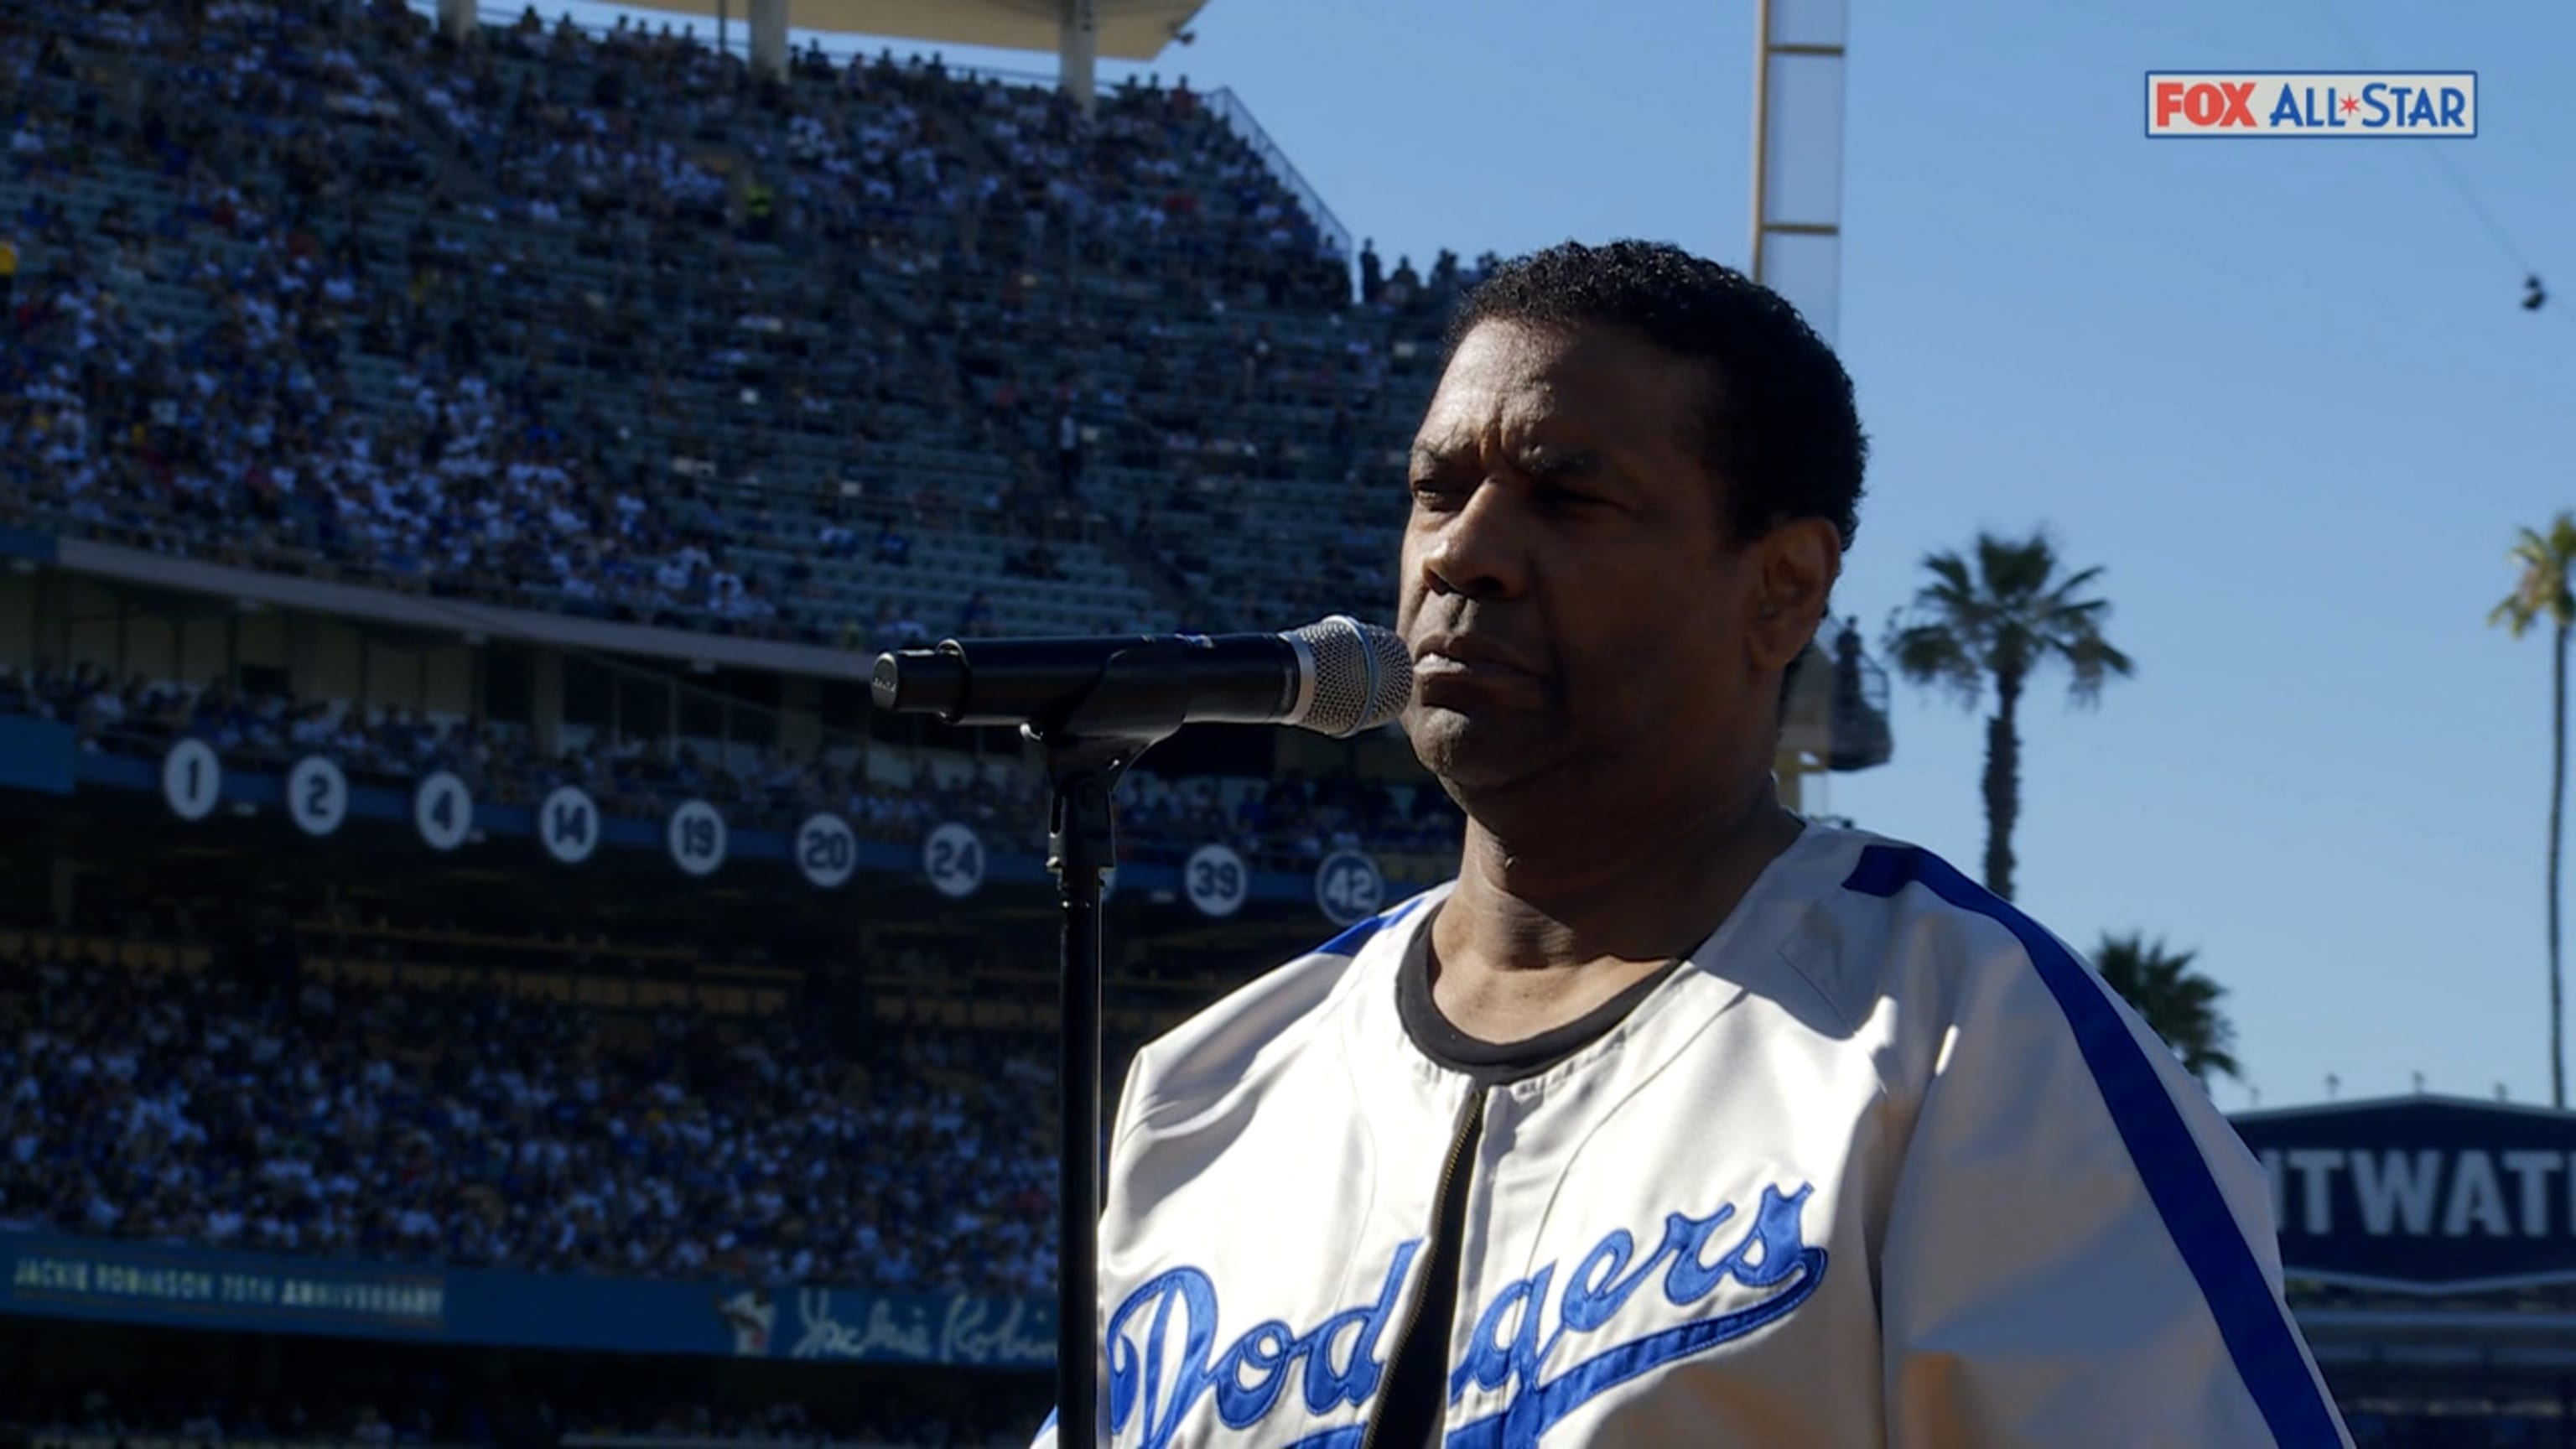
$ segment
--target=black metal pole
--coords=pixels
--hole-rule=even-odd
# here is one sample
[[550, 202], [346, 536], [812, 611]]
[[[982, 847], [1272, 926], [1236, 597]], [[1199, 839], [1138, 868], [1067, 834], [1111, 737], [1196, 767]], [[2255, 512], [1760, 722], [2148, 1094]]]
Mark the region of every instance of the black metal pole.
[[1058, 1449], [1092, 1449], [1100, 1399], [1097, 1361], [1097, 1238], [1100, 1215], [1098, 1134], [1101, 1066], [1100, 875], [1095, 869], [1080, 883], [1069, 869], [1062, 882], [1062, 960], [1058, 1100], [1060, 1117]]
[[1078, 748], [1055, 760], [1050, 862], [1058, 877], [1061, 913], [1061, 962], [1058, 1102], [1060, 1112], [1057, 1449], [1091, 1449], [1103, 1439], [1097, 1247], [1101, 1208], [1101, 878], [1116, 858], [1111, 790], [1126, 758], [1082, 759]]
[[[1171, 666], [1184, 641], [1146, 638], [1109, 656], [1082, 695], [1031, 715], [1021, 726], [1023, 736], [1044, 748], [1052, 795], [1049, 868], [1058, 878], [1062, 917], [1059, 1080], [1059, 1250], [1056, 1443], [1059, 1449], [1096, 1449], [1112, 1436], [1105, 1418], [1098, 1243], [1102, 1206], [1101, 1066], [1102, 876], [1117, 863], [1112, 790], [1141, 753], [1178, 731], [1189, 715], [1188, 673]], [[960, 665], [931, 656], [887, 653], [874, 666], [870, 690], [877, 707], [936, 713], [951, 724], [971, 713], [951, 689], [942, 704], [928, 703], [936, 689], [905, 706], [904, 676], [909, 668], [954, 676]]]

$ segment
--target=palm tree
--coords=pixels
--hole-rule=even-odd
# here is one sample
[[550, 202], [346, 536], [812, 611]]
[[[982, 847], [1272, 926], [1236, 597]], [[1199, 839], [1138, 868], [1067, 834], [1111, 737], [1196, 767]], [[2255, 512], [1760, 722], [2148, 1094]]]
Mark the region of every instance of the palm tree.
[[2242, 1080], [2240, 1066], [2232, 1054], [2234, 1029], [2216, 1005], [2227, 989], [2188, 969], [2196, 952], [2168, 955], [2161, 940], [2148, 946], [2138, 932], [2119, 939], [2105, 933], [2094, 960], [2100, 974], [2178, 1056], [2188, 1072], [2205, 1083], [2212, 1071]]
[[2111, 609], [2106, 600], [2081, 596], [2103, 572], [2098, 566], [2066, 574], [2044, 533], [2017, 542], [1981, 533], [1974, 547], [1974, 564], [1950, 551], [1928, 555], [1922, 565], [1933, 576], [1892, 630], [1887, 650], [1904, 676], [1920, 684], [1946, 685], [1973, 710], [1991, 677], [1998, 702], [1989, 722], [1983, 790], [1988, 823], [1985, 886], [2008, 901], [2013, 895], [2012, 833], [2020, 810], [2017, 708], [2032, 673], [2052, 660], [2063, 661], [2071, 671], [2070, 695], [2077, 704], [2095, 704], [2107, 678], [2133, 674], [2133, 661], [2104, 638], [2099, 628]]
[[2507, 625], [2516, 639], [2546, 616], [2554, 625], [2552, 781], [2546, 875], [2551, 1073], [2553, 1106], [2563, 1109], [2566, 1105], [2562, 1004], [2560, 889], [2567, 746], [2567, 678], [2571, 631], [2576, 631], [2576, 514], [2561, 512], [2545, 534], [2524, 528], [2510, 555], [2522, 572], [2514, 592], [2491, 612], [2489, 623]]

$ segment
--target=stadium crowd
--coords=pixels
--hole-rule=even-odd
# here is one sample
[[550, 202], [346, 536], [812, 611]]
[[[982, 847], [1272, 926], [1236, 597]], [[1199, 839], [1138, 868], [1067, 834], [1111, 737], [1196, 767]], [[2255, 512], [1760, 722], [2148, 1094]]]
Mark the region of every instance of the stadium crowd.
[[[1428, 386], [1403, 363], [1467, 273], [1446, 255], [1425, 278], [1362, 254], [1360, 301], [1311, 216], [1204, 96], [1128, 85], [1086, 119], [1061, 95], [909, 61], [801, 58], [789, 83], [760, 85], [695, 38], [521, 23], [457, 47], [404, 5], [37, 0], [0, 27], [0, 104], [13, 123], [0, 222], [21, 257], [0, 367], [0, 463], [14, 520], [229, 562], [657, 623], [830, 642], [965, 607], [973, 585], [917, 567], [935, 544], [990, 575], [992, 628], [1101, 627], [1175, 609], [1209, 623], [1378, 596], [1398, 495], [1380, 463]], [[1280, 547], [1235, 559], [1223, 541], [1269, 534]]]
[[872, 1039], [854, 1056], [787, 1012], [730, 1043], [706, 1018], [674, 1011], [653, 1016], [646, 1039], [622, 1045], [590, 1012], [475, 993], [379, 991], [317, 981], [266, 983], [223, 972], [154, 978], [47, 962], [31, 964], [0, 1045], [0, 1226], [237, 1249], [516, 1268], [990, 1294], [1042, 1293], [1052, 1284], [1050, 1071], [1027, 1044], [963, 1034]]

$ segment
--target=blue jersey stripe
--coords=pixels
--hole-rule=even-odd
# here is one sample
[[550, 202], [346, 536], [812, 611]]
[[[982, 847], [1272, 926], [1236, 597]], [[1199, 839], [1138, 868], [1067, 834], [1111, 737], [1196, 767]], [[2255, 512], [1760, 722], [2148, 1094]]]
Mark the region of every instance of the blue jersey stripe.
[[1864, 894], [1890, 898], [1909, 883], [1920, 884], [1942, 901], [1999, 922], [2017, 938], [2060, 1006], [2152, 1201], [2200, 1288], [2241, 1378], [2279, 1445], [2339, 1449], [2344, 1441], [2286, 1318], [2178, 1109], [2130, 1031], [2086, 968], [2033, 921], [1938, 858], [1917, 848], [1869, 846], [1844, 886]]
[[1331, 955], [1356, 956], [1369, 939], [1379, 931], [1401, 920], [1428, 896], [1426, 892], [1377, 915], [1358, 921], [1313, 951], [1309, 955]]

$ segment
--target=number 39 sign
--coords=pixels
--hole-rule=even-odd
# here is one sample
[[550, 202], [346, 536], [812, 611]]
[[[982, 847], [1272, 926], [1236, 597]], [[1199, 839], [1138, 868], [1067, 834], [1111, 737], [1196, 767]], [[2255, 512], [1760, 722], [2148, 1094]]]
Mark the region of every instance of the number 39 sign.
[[1201, 913], [1212, 918], [1226, 918], [1238, 911], [1248, 896], [1249, 873], [1240, 855], [1226, 844], [1214, 843], [1197, 848], [1182, 867], [1186, 897]]

